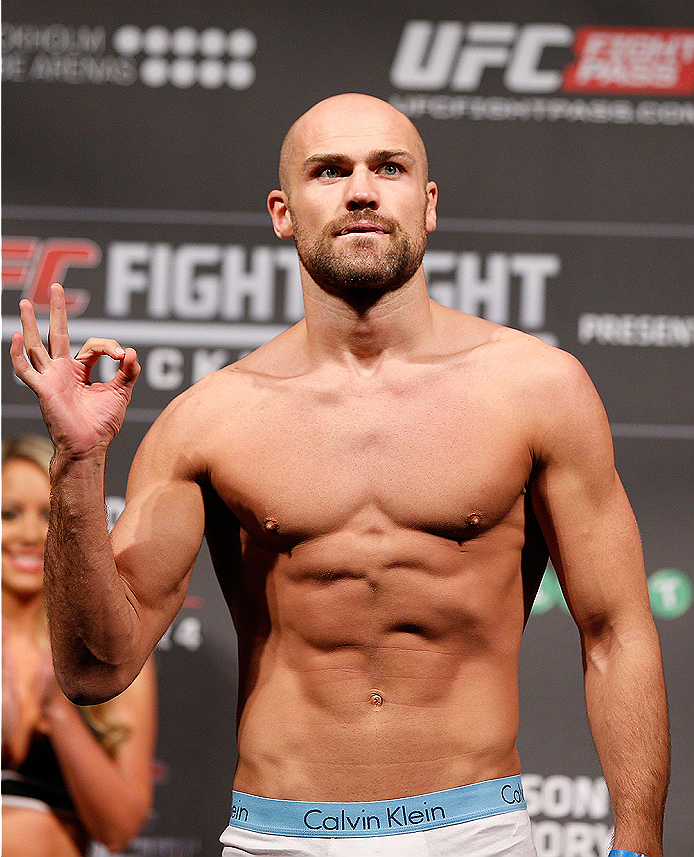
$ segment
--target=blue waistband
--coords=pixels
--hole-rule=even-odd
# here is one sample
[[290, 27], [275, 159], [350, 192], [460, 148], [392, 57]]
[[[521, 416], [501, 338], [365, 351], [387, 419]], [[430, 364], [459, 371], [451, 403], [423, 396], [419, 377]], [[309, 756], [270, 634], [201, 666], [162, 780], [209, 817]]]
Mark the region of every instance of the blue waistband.
[[492, 816], [526, 808], [520, 776], [512, 776], [418, 796], [368, 802], [321, 802], [278, 800], [233, 791], [230, 826], [258, 832], [289, 836], [337, 838], [370, 837], [427, 830]]

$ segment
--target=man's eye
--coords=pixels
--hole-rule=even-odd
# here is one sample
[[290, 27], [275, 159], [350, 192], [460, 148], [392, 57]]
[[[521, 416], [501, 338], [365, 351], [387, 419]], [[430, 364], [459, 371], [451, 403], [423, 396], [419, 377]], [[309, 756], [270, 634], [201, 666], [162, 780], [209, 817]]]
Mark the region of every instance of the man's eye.
[[391, 177], [399, 174], [403, 171], [399, 164], [393, 163], [387, 163], [382, 166], [382, 172], [386, 175]]
[[334, 166], [326, 166], [320, 170], [318, 176], [330, 179], [339, 177], [340, 172], [338, 168]]

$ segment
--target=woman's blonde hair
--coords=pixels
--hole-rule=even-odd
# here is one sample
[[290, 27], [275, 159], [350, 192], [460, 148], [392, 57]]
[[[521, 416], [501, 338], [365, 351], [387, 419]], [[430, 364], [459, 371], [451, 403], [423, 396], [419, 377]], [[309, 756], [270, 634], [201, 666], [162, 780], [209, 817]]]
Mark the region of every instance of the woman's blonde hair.
[[[52, 442], [45, 437], [34, 434], [23, 434], [2, 439], [2, 465], [15, 460], [24, 460], [29, 461], [48, 473], [54, 450]], [[108, 710], [108, 702], [97, 705], [80, 707], [83, 716], [108, 754], [113, 756], [119, 747], [127, 738], [131, 731], [130, 727], [115, 720]]]
[[9, 461], [19, 459], [26, 460], [35, 464], [48, 473], [51, 459], [54, 451], [53, 445], [50, 440], [42, 436], [34, 434], [22, 434], [2, 440], [2, 466]]

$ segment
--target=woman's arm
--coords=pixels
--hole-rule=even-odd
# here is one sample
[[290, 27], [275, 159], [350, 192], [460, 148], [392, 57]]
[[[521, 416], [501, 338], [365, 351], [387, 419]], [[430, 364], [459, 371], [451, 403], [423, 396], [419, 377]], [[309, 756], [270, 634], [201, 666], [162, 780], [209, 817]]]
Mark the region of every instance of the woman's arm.
[[156, 681], [153, 661], [150, 657], [136, 679], [123, 693], [99, 707], [99, 712], [123, 729], [123, 737], [110, 755], [102, 745], [77, 709], [62, 693], [52, 672], [47, 678], [42, 703], [43, 714], [41, 729], [50, 739], [81, 823], [91, 837], [114, 851], [121, 850], [138, 832], [149, 816], [153, 798], [152, 763], [156, 740], [157, 706]]

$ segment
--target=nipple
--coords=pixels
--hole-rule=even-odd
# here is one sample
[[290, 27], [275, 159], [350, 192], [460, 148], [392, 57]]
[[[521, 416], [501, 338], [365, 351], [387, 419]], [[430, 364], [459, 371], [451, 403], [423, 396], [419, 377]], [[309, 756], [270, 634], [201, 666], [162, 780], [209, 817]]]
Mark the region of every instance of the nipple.
[[269, 518], [265, 520], [263, 525], [265, 530], [269, 532], [275, 532], [279, 530], [279, 523], [276, 519]]
[[374, 707], [378, 707], [382, 706], [383, 702], [383, 697], [380, 692], [376, 691], [372, 691], [370, 694], [370, 702]]
[[469, 528], [475, 528], [479, 526], [481, 522], [481, 515], [478, 513], [471, 513], [465, 518], [464, 525], [468, 530], [467, 534], [457, 543], [462, 551], [466, 551], [468, 548], [468, 543], [475, 533], [469, 532]]

